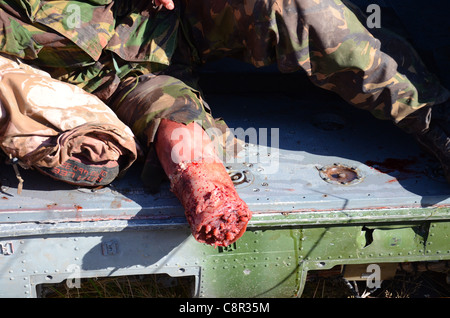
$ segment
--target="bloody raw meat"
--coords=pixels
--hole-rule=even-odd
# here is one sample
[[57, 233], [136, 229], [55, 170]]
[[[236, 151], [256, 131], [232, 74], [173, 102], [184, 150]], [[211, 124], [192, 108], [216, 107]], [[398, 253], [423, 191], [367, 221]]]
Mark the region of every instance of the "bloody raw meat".
[[216, 246], [228, 246], [240, 238], [245, 231], [249, 220], [251, 217], [251, 213], [244, 201], [240, 199], [229, 176], [221, 163], [200, 163], [193, 162], [186, 164], [180, 164], [179, 168], [175, 174], [171, 177], [171, 189], [184, 206], [186, 216], [191, 228], [192, 233], [196, 240], [200, 242]]
[[[197, 241], [215, 246], [229, 246], [243, 235], [252, 214], [245, 202], [239, 197], [233, 183], [224, 166], [215, 153], [214, 148], [210, 147], [212, 141], [196, 122], [186, 125], [163, 119], [158, 129], [155, 146], [158, 157], [171, 183], [171, 189], [180, 201], [184, 208], [186, 217], [190, 225], [193, 236]], [[183, 139], [174, 138], [174, 133], [178, 129], [186, 129], [183, 135], [192, 137]], [[172, 149], [184, 149], [180, 153]]]

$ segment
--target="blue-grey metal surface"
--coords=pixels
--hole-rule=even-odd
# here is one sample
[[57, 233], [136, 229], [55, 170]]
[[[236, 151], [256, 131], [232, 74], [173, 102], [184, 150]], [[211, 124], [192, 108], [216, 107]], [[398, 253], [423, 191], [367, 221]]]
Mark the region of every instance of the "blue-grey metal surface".
[[[272, 266], [287, 266], [300, 276], [297, 291], [302, 289], [300, 282], [305, 280], [307, 268], [329, 268], [337, 264], [373, 262], [394, 262], [445, 259], [450, 253], [447, 233], [450, 201], [450, 188], [441, 174], [438, 163], [422, 151], [411, 138], [389, 123], [376, 120], [370, 114], [350, 107], [336, 97], [312, 88], [304, 78], [292, 77], [292, 81], [265, 81], [273, 75], [273, 68], [258, 70], [238, 64], [203, 69], [206, 74], [225, 70], [229, 73], [204, 83], [207, 88], [219, 88], [216, 94], [208, 94], [207, 99], [216, 117], [223, 117], [247, 143], [237, 158], [225, 164], [242, 182], [236, 185], [239, 193], [255, 213], [249, 226], [249, 246], [237, 246], [236, 252], [245, 254], [256, 249], [242, 260], [263, 266], [274, 275]], [[25, 183], [21, 195], [17, 194], [17, 181], [11, 166], [0, 163], [0, 297], [38, 296], [36, 285], [76, 279], [83, 277], [166, 273], [172, 276], [195, 276], [194, 296], [214, 296], [219, 288], [213, 279], [221, 267], [229, 266], [225, 250], [212, 252], [212, 248], [198, 243], [191, 236], [182, 208], [165, 183], [158, 194], [150, 194], [139, 179], [140, 165], [135, 165], [123, 179], [115, 181], [111, 186], [94, 191], [57, 182], [34, 171], [20, 170]], [[358, 255], [343, 255], [331, 260], [317, 251], [304, 259], [294, 259], [298, 251], [287, 244], [280, 254], [276, 245], [265, 254], [256, 241], [268, 242], [277, 236], [276, 230], [294, 226], [309, 227], [310, 231], [339, 233], [341, 229], [329, 227], [337, 224], [357, 238], [364, 237], [364, 226], [375, 224], [396, 224], [430, 224], [426, 249], [409, 256], [407, 251], [372, 256], [363, 249]], [[377, 3], [383, 8], [382, 25], [388, 24], [387, 15], [395, 11], [399, 18], [393, 17], [394, 26], [406, 34], [418, 48], [432, 50], [438, 73], [447, 84], [448, 57], [444, 54], [449, 41], [444, 41], [446, 24], [439, 22], [440, 29], [435, 33], [436, 20], [429, 10], [438, 6], [428, 6], [419, 19], [410, 18], [413, 14], [410, 0], [407, 6], [383, 0], [353, 0], [364, 10], [368, 4]], [[335, 165], [355, 169], [358, 179], [346, 184], [324, 179], [323, 169]], [[222, 274], [252, 279], [245, 262], [232, 271], [230, 267]], [[392, 238], [397, 244], [403, 228], [393, 231]], [[241, 72], [257, 74], [250, 80], [241, 77]], [[304, 241], [305, 247], [318, 242]], [[221, 88], [232, 81], [228, 91]], [[256, 89], [248, 89], [254, 79]], [[336, 249], [333, 243], [329, 248]]]
[[[390, 123], [378, 121], [365, 112], [354, 109], [332, 98], [322, 100], [271, 94], [267, 96], [228, 96], [224, 95], [208, 96], [216, 116], [226, 115], [229, 126], [237, 132], [239, 127], [248, 136], [256, 136], [260, 140], [268, 133], [268, 146], [259, 146], [251, 142], [238, 155], [225, 165], [248, 174], [247, 182], [237, 185], [240, 194], [254, 212], [256, 221], [259, 214], [278, 212], [342, 211], [364, 209], [395, 209], [449, 205], [449, 187], [439, 172], [439, 166], [433, 159], [421, 151], [410, 136], [404, 134]], [[185, 223], [181, 206], [168, 189], [168, 184], [164, 182], [160, 193], [149, 194], [139, 179], [139, 167], [135, 166], [122, 180], [116, 181], [109, 187], [95, 191], [70, 186], [52, 180], [33, 171], [20, 170], [25, 181], [23, 193], [17, 195], [17, 182], [11, 166], [1, 165], [0, 224], [30, 222], [52, 223], [64, 221], [134, 220], [148, 220], [156, 226], [168, 226]], [[331, 183], [323, 180], [319, 169], [334, 164], [343, 165], [354, 168], [361, 176], [357, 183], [346, 185]], [[272, 147], [270, 143], [279, 143], [279, 148]], [[240, 111], [228, 111], [233, 106]]]
[[[335, 97], [324, 94], [212, 94], [207, 96], [214, 115], [226, 117], [228, 124], [248, 143], [235, 159], [225, 163], [230, 171], [235, 171], [242, 182], [236, 186], [241, 196], [255, 213], [249, 225], [249, 238], [255, 237], [252, 248], [259, 251], [247, 258], [253, 262], [265, 262], [272, 252], [264, 253], [256, 242], [268, 240], [263, 234], [269, 231], [274, 238], [277, 230], [292, 226], [317, 226], [327, 229], [329, 225], [366, 224], [393, 222], [449, 221], [450, 188], [439, 171], [439, 165], [419, 149], [412, 138], [387, 122], [380, 122], [367, 113], [348, 106]], [[69, 282], [84, 277], [164, 273], [174, 276], [195, 276], [194, 296], [220, 296], [220, 287], [213, 279], [216, 271], [214, 257], [224, 269], [228, 266], [225, 254], [197, 242], [191, 236], [182, 208], [164, 182], [158, 194], [149, 194], [139, 178], [140, 165], [134, 166], [124, 178], [103, 189], [93, 191], [56, 182], [33, 171], [20, 170], [25, 183], [21, 195], [17, 194], [17, 183], [12, 166], [0, 164], [0, 297], [11, 297], [39, 296], [36, 289], [38, 284], [59, 282], [65, 279]], [[324, 180], [320, 169], [336, 164], [352, 168], [359, 174], [359, 179], [347, 185]], [[302, 260], [298, 268], [287, 247], [285, 252], [273, 256], [274, 266], [289, 264], [289, 271], [302, 269], [297, 288], [301, 292], [307, 269], [314, 268], [316, 260], [310, 264]], [[414, 256], [411, 260], [434, 260], [449, 254], [446, 242], [440, 242], [444, 255]], [[247, 277], [250, 269], [239, 263], [235, 274]], [[391, 255], [391, 262], [402, 261], [405, 256]], [[327, 261], [327, 266], [337, 265], [339, 261]], [[363, 258], [351, 262], [368, 262]], [[234, 275], [229, 266], [227, 275]], [[268, 143], [264, 140], [266, 131]]]

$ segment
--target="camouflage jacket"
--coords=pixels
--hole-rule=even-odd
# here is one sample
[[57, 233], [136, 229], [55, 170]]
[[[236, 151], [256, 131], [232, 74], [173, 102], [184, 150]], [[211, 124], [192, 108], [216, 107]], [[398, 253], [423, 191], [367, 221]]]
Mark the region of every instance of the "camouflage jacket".
[[154, 72], [166, 68], [175, 49], [178, 29], [178, 14], [165, 10], [155, 11], [150, 0], [89, 0], [67, 1], [23, 0], [0, 0], [0, 52], [18, 57], [49, 72], [53, 77], [79, 86], [89, 92], [93, 92], [100, 87], [117, 86], [120, 80], [132, 72]]

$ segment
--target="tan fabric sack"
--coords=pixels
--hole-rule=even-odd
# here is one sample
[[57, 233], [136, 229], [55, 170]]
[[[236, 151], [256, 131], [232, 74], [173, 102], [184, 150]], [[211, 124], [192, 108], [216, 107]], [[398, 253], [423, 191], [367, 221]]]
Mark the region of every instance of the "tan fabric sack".
[[96, 186], [108, 184], [127, 169], [137, 158], [138, 148], [134, 136], [129, 127], [120, 121], [111, 109], [96, 97], [73, 85], [53, 79], [46, 73], [7, 56], [0, 56], [0, 147], [11, 158], [15, 158], [22, 168], [35, 168], [41, 172], [69, 183], [84, 186]]

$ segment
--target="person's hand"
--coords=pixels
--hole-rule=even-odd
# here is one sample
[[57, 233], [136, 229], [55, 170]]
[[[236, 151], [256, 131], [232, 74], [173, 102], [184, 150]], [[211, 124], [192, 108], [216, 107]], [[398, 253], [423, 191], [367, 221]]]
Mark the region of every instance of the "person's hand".
[[154, 2], [156, 6], [163, 5], [166, 9], [170, 10], [174, 9], [174, 2], [171, 0], [154, 0]]

